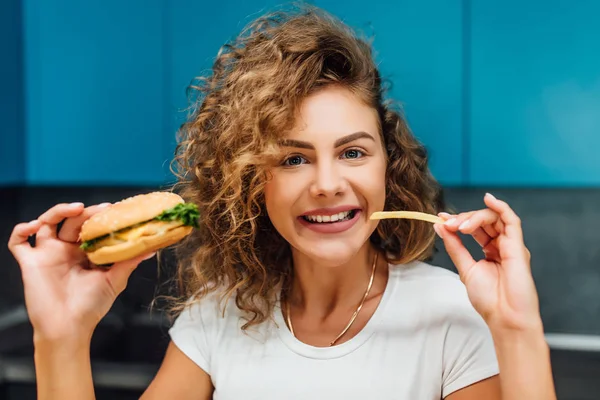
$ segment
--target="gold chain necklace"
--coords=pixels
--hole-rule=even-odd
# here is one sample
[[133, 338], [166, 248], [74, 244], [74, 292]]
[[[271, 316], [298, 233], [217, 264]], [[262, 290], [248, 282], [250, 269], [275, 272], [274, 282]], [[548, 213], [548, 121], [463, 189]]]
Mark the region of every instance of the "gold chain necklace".
[[[378, 253], [376, 253], [374, 259], [372, 270], [369, 283], [362, 299], [359, 305], [353, 314], [349, 322], [339, 335], [332, 341], [330, 342], [329, 346], [332, 346], [347, 332], [354, 322], [362, 308], [365, 301], [371, 289], [374, 279], [378, 257]], [[287, 323], [291, 333], [295, 338], [295, 335], [291, 319], [290, 302], [286, 300], [286, 311]]]

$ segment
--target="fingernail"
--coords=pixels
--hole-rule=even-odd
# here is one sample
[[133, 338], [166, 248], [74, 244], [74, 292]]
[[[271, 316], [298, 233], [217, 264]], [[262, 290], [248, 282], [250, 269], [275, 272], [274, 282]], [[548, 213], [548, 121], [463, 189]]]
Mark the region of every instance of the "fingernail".
[[112, 204], [109, 202], [104, 202], [106, 203], [102, 203], [97, 206], [97, 207], [102, 208], [107, 207]]
[[456, 218], [453, 218], [449, 220], [444, 223], [444, 225], [445, 225], [449, 226], [454, 224], [456, 222]]
[[39, 223], [39, 220], [36, 219], [31, 221], [27, 224], [31, 225], [35, 225]]
[[460, 230], [464, 229], [470, 225], [470, 220], [467, 220], [465, 221], [460, 225], [458, 229]]
[[440, 229], [437, 224], [434, 224], [433, 226], [434, 230], [438, 237], [442, 238], [442, 236], [440, 230]]
[[438, 213], [438, 216], [443, 217], [451, 217], [451, 214], [450, 214], [446, 212], [442, 212]]
[[491, 194], [492, 193], [489, 193], [489, 192], [484, 195], [487, 196], [490, 198], [495, 200], [497, 198]]
[[74, 202], [70, 204], [69, 205], [70, 208], [75, 208], [80, 207], [84, 205], [82, 202]]
[[150, 254], [143, 258], [143, 260], [147, 260], [150, 259], [156, 255], [156, 252], [154, 252]]

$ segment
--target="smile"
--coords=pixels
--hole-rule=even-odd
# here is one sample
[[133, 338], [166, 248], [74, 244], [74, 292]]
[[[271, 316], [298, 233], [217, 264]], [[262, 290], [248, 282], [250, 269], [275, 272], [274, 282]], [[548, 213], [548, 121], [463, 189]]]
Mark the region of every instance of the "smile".
[[345, 221], [350, 220], [355, 216], [356, 210], [350, 210], [331, 215], [307, 215], [302, 217], [308, 222], [313, 223], [330, 223], [341, 222]]
[[351, 209], [334, 213], [328, 212], [324, 210], [318, 213], [307, 215], [303, 215], [298, 218], [299, 223], [306, 228], [320, 234], [333, 234], [345, 232], [354, 226], [359, 221], [359, 217], [362, 213], [361, 209]]

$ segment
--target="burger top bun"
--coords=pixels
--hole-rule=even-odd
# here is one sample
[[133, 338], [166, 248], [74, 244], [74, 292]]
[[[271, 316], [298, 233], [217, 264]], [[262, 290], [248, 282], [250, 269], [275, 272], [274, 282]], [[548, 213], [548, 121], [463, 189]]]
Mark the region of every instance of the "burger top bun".
[[153, 193], [142, 194], [131, 197], [113, 204], [106, 209], [94, 215], [85, 222], [82, 226], [80, 236], [80, 241], [87, 241], [129, 227], [138, 223], [150, 220], [156, 217], [164, 211], [184, 202], [184, 200], [177, 194], [169, 192], [151, 192]]

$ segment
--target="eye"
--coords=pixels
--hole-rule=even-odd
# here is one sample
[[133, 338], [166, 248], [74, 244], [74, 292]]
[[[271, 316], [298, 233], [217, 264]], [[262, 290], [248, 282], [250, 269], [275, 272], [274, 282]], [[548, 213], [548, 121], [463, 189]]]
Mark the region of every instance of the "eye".
[[364, 154], [361, 150], [355, 149], [348, 149], [342, 154], [342, 158], [351, 159], [356, 159], [360, 158], [364, 156]]
[[297, 155], [293, 155], [284, 160], [282, 164], [284, 166], [297, 166], [301, 165], [306, 162], [306, 158], [305, 160], [302, 156]]

